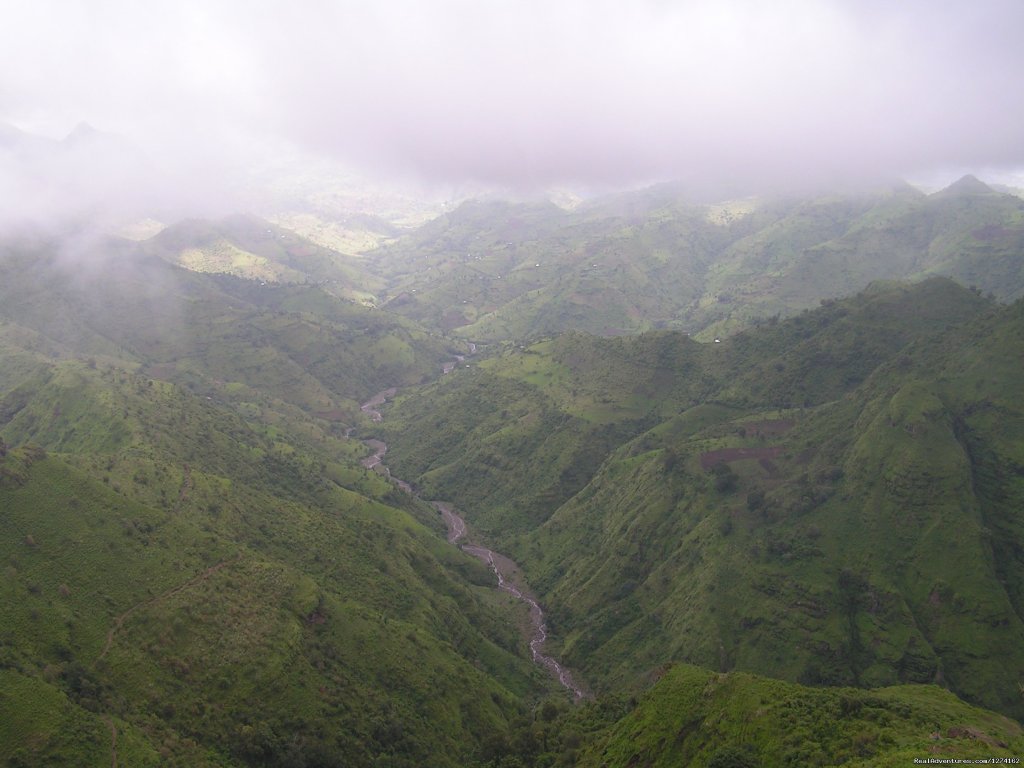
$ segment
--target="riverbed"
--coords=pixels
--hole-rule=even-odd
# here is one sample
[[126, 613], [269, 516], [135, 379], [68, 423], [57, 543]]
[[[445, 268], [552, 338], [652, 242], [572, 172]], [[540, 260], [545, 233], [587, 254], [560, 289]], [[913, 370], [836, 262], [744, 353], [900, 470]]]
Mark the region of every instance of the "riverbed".
[[[572, 673], [551, 656], [543, 653], [548, 635], [543, 609], [531, 591], [518, 565], [508, 557], [471, 540], [465, 520], [452, 504], [442, 501], [430, 502], [441, 515], [446, 525], [448, 542], [487, 564], [495, 575], [498, 589], [505, 592], [526, 605], [529, 613], [529, 645], [533, 661], [544, 668], [579, 700], [587, 695], [584, 689], [575, 680]], [[362, 461], [363, 467], [380, 472], [389, 477], [405, 492], [415, 496], [414, 491], [410, 484], [392, 476], [382, 461], [388, 449], [385, 442], [375, 439], [363, 441], [374, 453]], [[374, 422], [381, 422], [383, 418], [378, 408], [397, 393], [394, 387], [377, 394], [361, 406], [361, 410], [369, 415]]]

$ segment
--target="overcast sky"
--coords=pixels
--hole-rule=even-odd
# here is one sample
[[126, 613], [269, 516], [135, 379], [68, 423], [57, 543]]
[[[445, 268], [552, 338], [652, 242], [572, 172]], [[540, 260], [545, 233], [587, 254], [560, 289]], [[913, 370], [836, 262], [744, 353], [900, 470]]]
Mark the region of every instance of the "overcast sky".
[[261, 2], [257, 0], [0, 0], [0, 120], [58, 137], [81, 121], [129, 136], [154, 155], [175, 158], [186, 167], [216, 167], [215, 157], [241, 162], [284, 147], [328, 156], [384, 176], [394, 174], [447, 184], [471, 180], [527, 189], [562, 184], [616, 185], [675, 177], [696, 185], [847, 181], [920, 174], [947, 168], [976, 170], [1024, 167], [1024, 2], [991, 0], [885, 2], [881, 0], [618, 0], [424, 0], [394, 0]]

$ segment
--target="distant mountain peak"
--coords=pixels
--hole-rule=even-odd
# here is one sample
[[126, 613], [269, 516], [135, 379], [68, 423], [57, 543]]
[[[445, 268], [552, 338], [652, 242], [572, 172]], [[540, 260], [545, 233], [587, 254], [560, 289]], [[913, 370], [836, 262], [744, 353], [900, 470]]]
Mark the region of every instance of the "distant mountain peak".
[[0, 122], [0, 148], [12, 149], [43, 145], [51, 143], [50, 140], [27, 132], [10, 123], [4, 122]]
[[991, 194], [995, 191], [983, 182], [973, 175], [967, 174], [936, 194], [949, 197], [985, 194]]
[[0, 121], [0, 138], [5, 137], [20, 137], [25, 135], [24, 132], [15, 126], [9, 123]]
[[102, 133], [87, 122], [83, 121], [78, 123], [75, 127], [63, 140], [65, 144], [72, 144], [91, 139], [100, 135]]
[[12, 149], [24, 141], [24, 134], [16, 127], [7, 123], [0, 122], [0, 149]]
[[900, 197], [919, 198], [924, 196], [923, 192], [909, 183], [901, 180], [894, 183], [890, 186], [889, 191], [894, 197]]

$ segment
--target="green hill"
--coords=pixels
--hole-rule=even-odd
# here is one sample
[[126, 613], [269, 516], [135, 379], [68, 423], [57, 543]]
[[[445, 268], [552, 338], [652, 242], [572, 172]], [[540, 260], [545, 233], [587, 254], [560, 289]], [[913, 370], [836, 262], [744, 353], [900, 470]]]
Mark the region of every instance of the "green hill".
[[521, 339], [579, 328], [596, 334], [650, 329], [666, 323], [672, 315], [668, 307], [685, 306], [699, 298], [701, 266], [724, 242], [723, 232], [703, 220], [701, 210], [673, 204], [644, 214], [644, 219], [633, 221], [611, 208], [567, 212], [549, 203], [542, 205], [470, 202], [428, 224], [407, 237], [372, 254], [378, 271], [389, 281], [390, 309], [429, 324], [460, 329], [460, 334], [473, 339]]
[[534, 664], [485, 567], [445, 542], [436, 512], [359, 465], [368, 449], [345, 431], [365, 421], [356, 404], [382, 386], [438, 375], [448, 345], [403, 322], [336, 299], [312, 287], [280, 287], [185, 272], [111, 244], [72, 264], [44, 243], [35, 243], [4, 258], [0, 334], [0, 546], [4, 568], [0, 606], [0, 762], [13, 765], [129, 764], [134, 765], [465, 765], [478, 757], [487, 741], [501, 736], [530, 699], [554, 686]]
[[[17, 450], [5, 459], [2, 501], [5, 573], [2, 648], [5, 691], [2, 722], [22, 724], [3, 740], [4, 758], [15, 764], [80, 764], [111, 759], [111, 729], [118, 728], [121, 762], [144, 765], [277, 763], [300, 757], [321, 765], [370, 764], [376, 754], [389, 754], [414, 765], [436, 752], [439, 764], [456, 764], [516, 712], [518, 697], [531, 686], [529, 663], [514, 656], [516, 639], [458, 571], [486, 584], [486, 576], [404, 513], [337, 491], [330, 506], [254, 490], [226, 476], [150, 460], [110, 459], [114, 469], [76, 469], [66, 462]], [[138, 484], [176, 488], [167, 505], [134, 501]]]
[[932, 686], [901, 686], [868, 691], [845, 688], [808, 688], [740, 673], [718, 674], [678, 664], [668, 669], [650, 692], [642, 697], [635, 709], [584, 750], [578, 766], [644, 766], [652, 768], [685, 765], [713, 768], [746, 768], [752, 766], [902, 766], [929, 758], [942, 760], [979, 758], [1016, 757], [1024, 746], [1022, 728], [1013, 721], [963, 704], [950, 694]]
[[315, 243], [290, 230], [253, 216], [235, 215], [215, 221], [192, 219], [171, 225], [145, 243], [145, 250], [177, 265], [199, 272], [228, 274], [264, 282], [317, 284], [334, 295], [372, 305], [375, 301], [373, 292], [380, 287], [380, 283], [363, 269], [359, 259]]
[[[935, 196], [904, 189], [857, 197], [696, 204], [669, 186], [602, 199], [574, 209], [485, 201], [464, 205], [368, 258], [384, 307], [363, 306], [360, 277], [335, 255], [251, 218], [182, 223], [143, 245], [76, 234], [3, 240], [0, 253], [0, 764], [461, 766], [902, 764], [916, 756], [1017, 755], [1022, 744], [1019, 726], [976, 706], [1024, 717], [1024, 481], [1024, 302], [996, 304], [1019, 295], [1021, 202], [968, 178]], [[437, 511], [362, 464], [372, 434], [389, 441], [388, 466], [431, 498], [456, 502], [476, 534], [516, 559], [545, 608], [551, 652], [585, 679], [598, 699], [576, 707], [530, 658], [516, 612], [484, 565], [447, 543]], [[427, 326], [470, 338], [502, 339], [444, 376], [440, 371], [466, 345]], [[377, 425], [358, 404], [384, 388], [401, 388]], [[188, 271], [167, 262], [191, 247], [206, 255]], [[222, 240], [245, 257], [221, 275]], [[953, 274], [977, 284], [972, 290], [934, 274]], [[680, 328], [722, 338], [703, 344]]]
[[732, 334], [760, 320], [795, 314], [821, 301], [853, 294], [874, 281], [949, 276], [1008, 301], [1024, 294], [1021, 251], [1024, 235], [1024, 201], [995, 191], [975, 179], [959, 182], [944, 192], [927, 196], [905, 185], [870, 193], [798, 198], [762, 197], [708, 204], [688, 197], [673, 186], [663, 186], [595, 200], [568, 212], [551, 205], [472, 201], [369, 255], [369, 263], [386, 283], [387, 306], [395, 312], [478, 341], [527, 340], [578, 329], [595, 335], [614, 335], [664, 328], [683, 330], [707, 340]]
[[[562, 657], [598, 687], [618, 686], [671, 659], [727, 671], [735, 668], [813, 684], [881, 686], [902, 682], [942, 682], [971, 701], [1019, 716], [1023, 709], [1018, 686], [1024, 669], [1018, 522], [1020, 443], [1021, 304], [997, 311], [975, 294], [943, 280], [908, 287], [877, 286], [863, 295], [711, 345], [659, 334], [627, 339], [561, 339], [509, 354], [397, 404], [388, 421], [405, 431], [392, 462], [435, 494], [461, 505], [470, 520], [514, 552], [550, 609], [551, 625], [563, 643]], [[577, 477], [562, 477], [547, 445], [589, 461], [571, 460]], [[457, 414], [476, 414], [473, 430], [463, 430]]]
[[[1024, 235], [1024, 202], [970, 177], [930, 196], [905, 185], [871, 192], [811, 197], [754, 197], [708, 204], [669, 184], [596, 199], [569, 210], [544, 203], [515, 203], [492, 199], [470, 200], [401, 237], [394, 230], [386, 244], [370, 251], [371, 239], [353, 256], [319, 245], [297, 233], [252, 216], [232, 216], [217, 221], [191, 220], [172, 225], [144, 244], [148, 252], [193, 270], [231, 274], [268, 283], [311, 283], [334, 295], [390, 310], [426, 326], [478, 341], [531, 340], [572, 330], [610, 336], [665, 328], [686, 331], [704, 340], [727, 336], [764, 319], [787, 316], [860, 290], [873, 281], [949, 276], [1008, 301], [1024, 294], [1024, 274], [1020, 256]], [[305, 233], [300, 216], [295, 226]]]
[[621, 449], [585, 489], [555, 513], [524, 549], [538, 554], [524, 563], [538, 586], [552, 588], [546, 599], [566, 636], [566, 660], [611, 676], [632, 674], [665, 658], [685, 659], [718, 669], [745, 669], [810, 683], [878, 685], [939, 680], [969, 700], [1021, 716], [1021, 576], [1017, 467], [1020, 461], [1018, 389], [1021, 336], [1020, 305], [928, 342], [913, 344], [846, 398], [801, 411], [737, 414], [708, 429], [681, 416]]
[[980, 297], [945, 280], [929, 280], [912, 289], [881, 285], [851, 300], [835, 302], [787, 322], [769, 324], [719, 345], [705, 345], [678, 333], [654, 332], [634, 337], [604, 338], [572, 333], [522, 349], [512, 347], [452, 376], [401, 397], [381, 429], [393, 442], [390, 460], [403, 477], [416, 477], [430, 497], [451, 498], [473, 512], [474, 522], [496, 537], [532, 528], [586, 484], [613, 448], [683, 411], [697, 424], [704, 425], [741, 416], [749, 408], [785, 408], [831, 400], [853, 389], [879, 365], [899, 352], [911, 340], [970, 318], [990, 305]]
[[426, 381], [436, 376], [453, 347], [409, 322], [336, 298], [314, 285], [275, 286], [223, 276], [202, 275], [175, 268], [125, 242], [113, 240], [91, 244], [85, 253], [63, 256], [58, 243], [42, 240], [18, 245], [0, 264], [0, 317], [39, 336], [55, 353], [116, 359], [143, 366], [152, 378], [171, 380], [211, 395], [242, 400], [254, 392], [314, 412], [333, 415], [330, 420], [350, 424], [359, 418], [358, 403], [383, 388]]

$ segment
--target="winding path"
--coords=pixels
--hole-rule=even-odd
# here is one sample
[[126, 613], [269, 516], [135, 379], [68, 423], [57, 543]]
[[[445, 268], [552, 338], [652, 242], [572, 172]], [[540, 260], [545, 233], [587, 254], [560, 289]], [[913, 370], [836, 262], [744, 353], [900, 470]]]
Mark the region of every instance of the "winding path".
[[111, 731], [111, 768], [118, 768], [117, 738], [118, 734], [117, 727], [110, 716], [104, 715], [103, 719], [109, 727]]
[[[533, 661], [543, 667], [579, 700], [586, 697], [587, 693], [574, 679], [570, 671], [560, 664], [557, 660], [543, 652], [548, 635], [543, 610], [525, 582], [516, 563], [506, 556], [476, 543], [458, 543], [469, 535], [465, 521], [449, 502], [433, 501], [432, 505], [439, 511], [446, 525], [448, 542], [459, 547], [465, 552], [479, 559], [489, 566], [496, 576], [499, 589], [527, 605], [531, 627], [529, 645]], [[377, 439], [370, 439], [363, 442], [373, 450], [373, 454], [362, 461], [363, 467], [378, 471], [392, 479], [402, 490], [411, 495], [415, 495], [410, 484], [392, 476], [382, 462], [387, 450], [387, 444]], [[392, 388], [380, 392], [361, 406], [362, 411], [370, 415], [374, 422], [381, 422], [383, 418], [378, 408], [395, 395], [397, 389]], [[446, 366], [444, 373], [451, 371]]]
[[148, 598], [130, 607], [116, 618], [107, 635], [103, 649], [93, 662], [93, 669], [103, 659], [110, 649], [117, 633], [122, 627], [126, 620], [137, 610], [156, 603], [191, 587], [205, 580], [225, 566], [240, 559], [241, 555], [223, 560], [203, 570], [187, 581], [171, 588], [162, 593]]
[[178, 496], [171, 513], [176, 513], [180, 511], [182, 506], [188, 498], [190, 492], [193, 487], [193, 482], [191, 474], [191, 469], [188, 464], [184, 464], [183, 469], [183, 476], [182, 483], [179, 489]]

